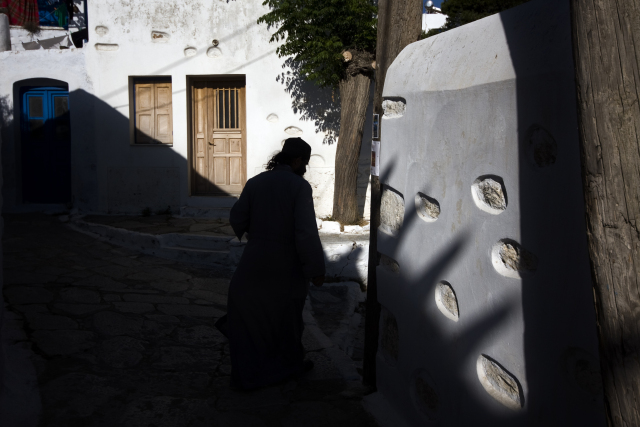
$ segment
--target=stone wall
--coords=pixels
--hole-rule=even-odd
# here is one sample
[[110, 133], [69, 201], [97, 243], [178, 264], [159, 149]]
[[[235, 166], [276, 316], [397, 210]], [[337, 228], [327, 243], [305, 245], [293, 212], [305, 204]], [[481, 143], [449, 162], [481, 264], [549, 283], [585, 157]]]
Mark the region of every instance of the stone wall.
[[534, 0], [519, 7], [408, 46], [391, 65], [385, 83], [381, 151], [382, 213], [377, 245], [382, 258], [377, 270], [379, 299], [382, 305], [377, 371], [379, 396], [409, 425], [453, 426], [486, 425], [604, 426], [596, 330], [584, 220], [569, 5], [548, 0]]

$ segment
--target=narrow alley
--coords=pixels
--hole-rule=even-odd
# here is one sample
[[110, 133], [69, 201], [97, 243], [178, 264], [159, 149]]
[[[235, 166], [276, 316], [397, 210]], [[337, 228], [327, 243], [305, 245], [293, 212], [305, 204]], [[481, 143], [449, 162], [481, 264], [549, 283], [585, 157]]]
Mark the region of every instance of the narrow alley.
[[[234, 392], [229, 387], [230, 363], [227, 339], [214, 327], [214, 321], [225, 313], [229, 278], [218, 272], [149, 256], [108, 244], [70, 229], [55, 216], [27, 214], [5, 216], [5, 277], [4, 294], [7, 306], [3, 335], [6, 341], [9, 367], [23, 381], [30, 378], [31, 384], [15, 384], [15, 412], [28, 411], [31, 417], [40, 417], [42, 426], [335, 426], [376, 426], [361, 404], [362, 390], [349, 389], [330, 359], [320, 351], [324, 347], [307, 332], [303, 339], [308, 358], [315, 362], [315, 369], [305, 376], [280, 385], [251, 392]], [[41, 407], [40, 415], [32, 409]]]

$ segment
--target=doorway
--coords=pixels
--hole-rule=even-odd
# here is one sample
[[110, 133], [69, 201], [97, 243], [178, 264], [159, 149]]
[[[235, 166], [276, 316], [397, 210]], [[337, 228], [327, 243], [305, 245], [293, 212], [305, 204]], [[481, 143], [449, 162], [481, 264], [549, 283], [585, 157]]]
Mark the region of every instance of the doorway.
[[191, 194], [195, 196], [236, 196], [241, 193], [246, 181], [246, 126], [245, 87], [244, 79], [226, 80], [211, 78], [205, 79], [201, 77], [192, 79], [190, 86], [191, 104]]
[[67, 89], [59, 87], [27, 87], [20, 88], [20, 98], [21, 102], [20, 117], [22, 184], [22, 199], [24, 203], [41, 203], [46, 204], [69, 203], [71, 199], [71, 150], [69, 104], [69, 93]]

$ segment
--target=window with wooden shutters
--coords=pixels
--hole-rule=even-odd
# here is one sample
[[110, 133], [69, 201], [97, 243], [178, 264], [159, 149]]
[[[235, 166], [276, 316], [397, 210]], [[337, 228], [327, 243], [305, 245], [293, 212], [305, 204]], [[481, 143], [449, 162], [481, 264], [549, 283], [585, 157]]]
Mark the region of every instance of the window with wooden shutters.
[[172, 87], [170, 78], [158, 77], [160, 78], [137, 78], [133, 79], [132, 90], [133, 100], [132, 117], [134, 121], [133, 132], [133, 144], [173, 144], [172, 111]]

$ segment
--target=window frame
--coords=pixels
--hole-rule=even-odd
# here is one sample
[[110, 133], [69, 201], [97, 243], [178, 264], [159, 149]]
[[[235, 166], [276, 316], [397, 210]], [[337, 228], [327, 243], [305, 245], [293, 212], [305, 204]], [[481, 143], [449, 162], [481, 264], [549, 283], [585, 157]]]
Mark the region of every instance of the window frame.
[[[129, 76], [128, 80], [129, 104], [129, 145], [140, 147], [173, 147], [173, 131], [174, 127], [173, 120], [173, 103], [172, 80], [172, 76], [160, 75], [156, 76]], [[149, 143], [137, 141], [137, 127], [136, 84], [166, 84], [170, 84], [171, 104], [169, 111], [171, 131], [170, 142], [163, 142], [155, 139], [156, 135], [153, 136], [154, 142]], [[154, 117], [157, 106], [154, 101]], [[154, 129], [156, 128], [154, 118]]]

